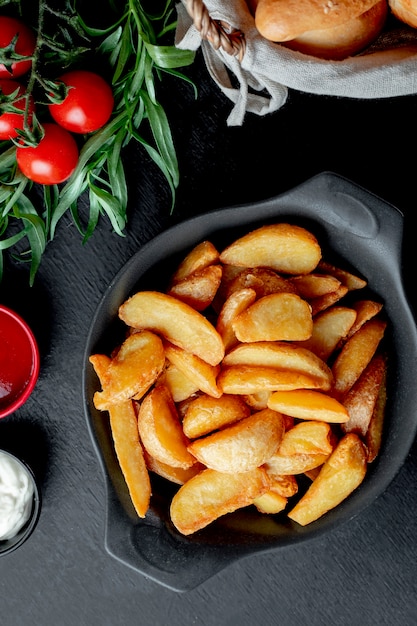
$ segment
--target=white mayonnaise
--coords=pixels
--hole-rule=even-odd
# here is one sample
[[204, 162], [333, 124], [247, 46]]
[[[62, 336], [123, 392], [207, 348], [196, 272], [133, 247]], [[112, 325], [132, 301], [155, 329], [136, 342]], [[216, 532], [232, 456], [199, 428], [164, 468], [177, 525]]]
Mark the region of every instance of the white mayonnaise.
[[0, 540], [10, 539], [14, 537], [29, 519], [31, 513], [34, 493], [33, 480], [29, 473], [22, 464], [8, 454], [0, 451]]

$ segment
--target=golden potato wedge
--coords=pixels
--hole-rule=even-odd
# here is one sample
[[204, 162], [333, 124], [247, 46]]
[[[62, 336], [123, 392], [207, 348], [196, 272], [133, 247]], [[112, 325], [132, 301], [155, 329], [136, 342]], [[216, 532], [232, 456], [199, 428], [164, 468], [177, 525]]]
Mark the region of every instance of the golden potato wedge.
[[310, 300], [316, 298], [324, 296], [335, 291], [340, 287], [341, 283], [336, 277], [330, 275], [314, 273], [292, 277], [288, 281], [295, 287], [296, 293], [306, 300]]
[[226, 474], [210, 469], [205, 469], [183, 485], [173, 497], [170, 508], [170, 514], [172, 522], [179, 532], [184, 535], [189, 535], [205, 527], [223, 515], [252, 504], [254, 500], [268, 490], [269, 482], [265, 471], [258, 467], [249, 472], [234, 474]]
[[196, 245], [185, 257], [178, 266], [171, 278], [171, 286], [177, 284], [190, 276], [196, 272], [198, 272], [213, 264], [219, 263], [219, 253], [215, 246], [209, 241], [203, 241]]
[[163, 373], [158, 380], [166, 385], [170, 391], [170, 392], [175, 403], [180, 403], [194, 395], [199, 391], [198, 385], [187, 376], [177, 367], [173, 364], [168, 362], [168, 363]]
[[168, 291], [168, 295], [172, 296], [187, 304], [199, 312], [204, 311], [212, 302], [220, 285], [222, 274], [222, 266], [218, 265], [210, 265], [199, 270], [172, 285]]
[[[125, 340], [116, 354], [112, 359], [105, 372], [101, 374], [102, 391], [95, 393], [93, 398], [96, 408], [100, 410], [108, 410], [111, 405], [120, 403], [133, 397], [140, 398], [147, 392], [162, 371], [165, 363], [165, 355], [161, 339], [154, 332], [144, 331], [130, 334]], [[97, 356], [92, 356], [89, 361], [95, 362], [97, 367]]]
[[312, 351], [319, 357], [326, 362], [340, 343], [347, 335], [355, 322], [357, 314], [353, 308], [345, 307], [336, 305], [325, 310], [313, 318], [313, 328], [311, 337], [302, 343], [302, 346]]
[[128, 400], [122, 403], [109, 406], [109, 412], [110, 426], [116, 455], [130, 495], [132, 503], [139, 517], [144, 518], [149, 507], [151, 492], [151, 486], [138, 431], [136, 413], [132, 401]]
[[234, 365], [222, 367], [217, 379], [217, 384], [222, 393], [242, 395], [246, 396], [271, 391], [298, 389], [306, 388], [313, 389], [323, 389], [323, 379], [306, 373], [293, 370], [283, 370], [276, 368], [264, 366]]
[[312, 481], [314, 481], [317, 477], [321, 470], [322, 466], [322, 465], [319, 466], [305, 472], [304, 471], [304, 475]]
[[366, 474], [367, 466], [367, 459], [365, 445], [355, 433], [348, 433], [342, 437], [335, 449], [323, 466], [319, 474], [293, 509], [288, 513], [288, 517], [303, 526], [314, 521], [335, 507], [348, 497], [362, 482]]
[[367, 460], [369, 464], [374, 461], [378, 455], [381, 448], [387, 396], [387, 366], [384, 371], [382, 380], [379, 389], [378, 396], [365, 438], [365, 442], [367, 449]]
[[236, 317], [255, 301], [256, 297], [256, 292], [252, 289], [241, 289], [233, 292], [225, 301], [219, 312], [216, 325], [216, 329], [223, 341], [224, 347], [226, 352], [234, 345], [238, 342], [233, 329], [233, 323]]
[[268, 408], [268, 400], [272, 392], [268, 390], [264, 390], [242, 396], [247, 405], [253, 410], [260, 410]]
[[236, 266], [251, 267], [266, 267], [285, 274], [307, 274], [316, 268], [321, 258], [321, 248], [315, 236], [304, 228], [294, 225], [283, 223], [266, 225], [256, 229], [236, 240], [220, 253], [220, 259], [222, 263]]
[[336, 359], [332, 367], [334, 379], [334, 394], [339, 398], [343, 397], [352, 387], [364, 370], [374, 355], [383, 337], [387, 325], [384, 320], [377, 318], [373, 318], [367, 322], [353, 335], [349, 339], [345, 344]]
[[329, 366], [321, 359], [311, 351], [294, 343], [290, 343], [281, 341], [265, 341], [263, 342], [252, 342], [240, 344], [229, 351], [225, 356], [223, 360], [223, 366], [236, 365], [253, 365], [277, 368], [283, 370], [294, 370], [305, 373], [323, 380], [322, 388], [327, 390], [331, 388], [333, 381], [333, 375]]
[[241, 396], [224, 394], [218, 398], [207, 395], [202, 395], [194, 399], [188, 406], [182, 423], [183, 431], [189, 439], [194, 439], [205, 435], [211, 432], [249, 416], [251, 412], [249, 407]]
[[334, 291], [312, 299], [309, 301], [310, 303], [313, 317], [332, 306], [333, 306], [345, 296], [348, 292], [348, 288], [342, 284]]
[[262, 297], [256, 301], [236, 317], [232, 325], [235, 334], [239, 341], [246, 342], [269, 341], [302, 341], [311, 337], [313, 326], [311, 308], [307, 302], [295, 294], [281, 292]]
[[102, 387], [104, 383], [106, 373], [111, 362], [111, 358], [104, 354], [92, 354], [89, 358], [89, 362], [91, 363], [96, 374], [99, 380]]
[[144, 448], [144, 456], [147, 468], [151, 472], [160, 476], [173, 483], [181, 485], [185, 483], [205, 468], [203, 465], [198, 462], [186, 469], [169, 465], [158, 460], [153, 457]]
[[352, 326], [347, 336], [348, 338], [356, 332], [363, 324], [379, 314], [382, 310], [383, 306], [382, 303], [371, 300], [362, 300], [353, 303], [352, 307], [356, 312], [356, 317], [355, 322]]
[[138, 416], [138, 424], [139, 434], [146, 451], [157, 460], [171, 466], [187, 469], [195, 463], [195, 458], [187, 451], [188, 440], [183, 432], [173, 400], [167, 387], [161, 384], [153, 388], [146, 396], [140, 406]]
[[216, 312], [219, 312], [225, 301], [228, 298], [230, 285], [239, 273], [243, 271], [242, 267], [237, 267], [230, 265], [226, 265], [222, 264], [222, 279], [219, 288], [215, 297], [213, 301], [213, 307]]
[[344, 269], [343, 269], [321, 259], [318, 265], [317, 269], [322, 272], [328, 275], [331, 275], [338, 279], [341, 283], [347, 287], [349, 291], [365, 288], [367, 284], [366, 280]]
[[283, 455], [278, 451], [270, 457], [266, 463], [263, 466], [268, 475], [295, 475], [302, 474], [322, 465], [327, 459], [329, 455], [321, 454], [306, 454], [304, 453], [288, 455]]
[[197, 356], [177, 346], [165, 341], [164, 343], [165, 355], [169, 362], [175, 365], [184, 375], [189, 377], [192, 382], [197, 385], [200, 390], [209, 395], [218, 398], [222, 393], [218, 387], [216, 380], [219, 370], [219, 366], [213, 366], [208, 363]]
[[265, 465], [263, 466], [267, 473], [270, 480], [270, 490], [286, 498], [292, 497], [297, 493], [299, 488], [297, 480], [294, 475], [279, 475], [275, 474], [269, 469]]
[[253, 504], [257, 509], [260, 513], [271, 514], [277, 514], [282, 511], [286, 508], [288, 502], [287, 498], [271, 490], [254, 499]]
[[282, 292], [299, 293], [290, 281], [276, 273], [274, 270], [263, 267], [252, 267], [243, 269], [228, 285], [227, 296], [228, 298], [234, 291], [249, 288], [255, 291], [258, 298], [275, 293]]
[[188, 449], [197, 460], [209, 468], [226, 473], [239, 473], [249, 471], [263, 464], [278, 448], [284, 434], [284, 422], [281, 414], [269, 409], [265, 409], [254, 414], [203, 438], [197, 439], [188, 445]]
[[301, 421], [293, 426], [290, 430], [286, 431], [277, 453], [287, 456], [301, 454], [306, 454], [329, 455], [333, 450], [335, 442], [335, 437], [328, 422], [312, 421]]
[[359, 378], [343, 399], [343, 403], [348, 413], [349, 418], [347, 422], [341, 425], [343, 432], [354, 432], [360, 436], [363, 440], [366, 436], [375, 408], [378, 398], [381, 385], [385, 379], [386, 371], [386, 356], [382, 354], [377, 354], [371, 360]]
[[147, 328], [156, 332], [161, 335], [171, 343], [180, 347], [194, 354], [211, 365], [218, 365], [224, 356], [224, 347], [221, 337], [210, 322], [199, 312], [172, 296], [154, 291], [141, 291], [132, 296], [119, 307], [119, 317], [129, 326], [140, 329]]
[[347, 408], [336, 399], [320, 391], [304, 389], [299, 390], [281, 391], [277, 391], [272, 393], [269, 398], [268, 403], [269, 408], [283, 413], [299, 419], [308, 420], [317, 420], [322, 422], [335, 423], [346, 423], [349, 419], [349, 414]]

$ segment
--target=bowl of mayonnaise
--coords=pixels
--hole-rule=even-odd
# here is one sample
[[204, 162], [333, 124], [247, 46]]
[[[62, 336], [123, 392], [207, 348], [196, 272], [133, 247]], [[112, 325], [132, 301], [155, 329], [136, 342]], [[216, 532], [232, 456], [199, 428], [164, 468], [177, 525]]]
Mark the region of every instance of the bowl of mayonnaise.
[[31, 469], [25, 462], [6, 450], [0, 450], [0, 557], [14, 550], [24, 543], [32, 533], [38, 521], [41, 503], [39, 491], [35, 477]]

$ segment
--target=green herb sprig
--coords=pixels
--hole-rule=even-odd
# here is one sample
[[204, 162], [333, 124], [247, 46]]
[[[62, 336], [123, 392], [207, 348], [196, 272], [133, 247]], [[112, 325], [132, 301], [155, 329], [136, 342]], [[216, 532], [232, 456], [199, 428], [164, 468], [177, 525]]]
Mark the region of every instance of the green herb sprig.
[[[32, 60], [32, 69], [27, 79], [27, 99], [31, 94], [35, 98], [37, 112], [30, 128], [26, 109], [24, 130], [18, 139], [34, 145], [42, 136], [42, 123], [47, 117], [47, 103], [65, 98], [65, 93], [60, 92], [56, 77], [66, 69], [90, 62], [104, 68], [112, 85], [115, 102], [113, 114], [106, 126], [84, 138], [76, 170], [65, 184], [45, 186], [34, 184], [20, 173], [16, 164], [16, 145], [10, 142], [0, 142], [0, 280], [3, 273], [3, 255], [7, 250], [14, 258], [30, 263], [29, 284], [33, 284], [47, 245], [56, 235], [59, 222], [64, 215], [69, 213], [84, 243], [88, 241], [103, 216], [110, 221], [113, 231], [120, 236], [124, 236], [127, 223], [128, 188], [123, 161], [124, 148], [132, 141], [140, 145], [164, 174], [172, 196], [171, 211], [175, 205], [175, 192], [179, 182], [179, 171], [175, 148], [168, 118], [157, 96], [158, 85], [166, 73], [186, 81], [195, 89], [194, 85], [179, 69], [191, 64], [194, 59], [194, 52], [178, 50], [169, 40], [177, 22], [172, 0], [165, 0], [158, 13], [149, 13], [139, 0], [127, 0], [118, 7], [110, 0], [107, 12], [110, 24], [92, 25], [74, 1], [66, 0], [63, 9], [56, 9], [49, 0], [39, 0], [36, 21], [37, 44]], [[87, 217], [81, 210], [81, 198], [87, 200], [88, 210]], [[4, 106], [13, 107], [11, 98]]]

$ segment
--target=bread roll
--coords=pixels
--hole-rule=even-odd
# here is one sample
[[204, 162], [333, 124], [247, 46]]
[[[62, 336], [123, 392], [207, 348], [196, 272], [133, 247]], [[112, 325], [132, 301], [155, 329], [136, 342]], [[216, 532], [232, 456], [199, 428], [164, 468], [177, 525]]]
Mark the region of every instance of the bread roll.
[[414, 28], [417, 28], [417, 0], [389, 0], [389, 5], [394, 16], [401, 21], [409, 25]]
[[387, 0], [379, 0], [374, 6], [360, 15], [349, 20], [343, 24], [331, 28], [308, 31], [293, 40], [282, 44], [287, 47], [300, 52], [328, 60], [340, 60], [353, 55], [361, 51], [377, 38], [384, 26], [388, 13], [388, 5]]
[[379, 0], [258, 0], [255, 15], [255, 24], [258, 31], [266, 39], [276, 42], [283, 42], [292, 40], [304, 33], [314, 30], [332, 28], [347, 22], [369, 10]]

